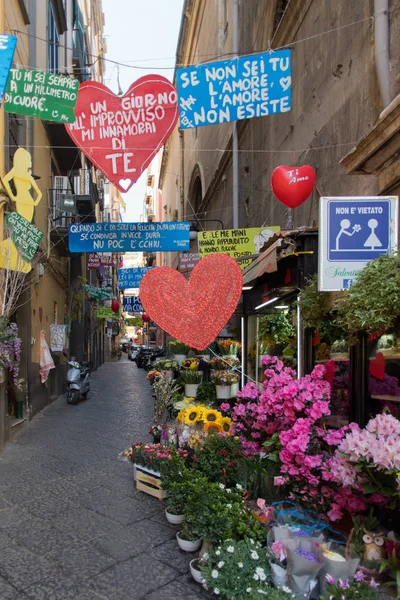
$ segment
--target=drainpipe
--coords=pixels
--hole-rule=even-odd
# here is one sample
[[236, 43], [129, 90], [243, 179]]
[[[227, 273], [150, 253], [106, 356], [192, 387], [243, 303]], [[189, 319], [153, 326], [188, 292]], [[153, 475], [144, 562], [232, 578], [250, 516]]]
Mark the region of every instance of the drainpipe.
[[374, 49], [376, 69], [381, 100], [384, 109], [390, 104], [391, 100], [390, 70], [389, 49], [389, 0], [374, 0], [374, 13], [375, 35], [375, 45]]

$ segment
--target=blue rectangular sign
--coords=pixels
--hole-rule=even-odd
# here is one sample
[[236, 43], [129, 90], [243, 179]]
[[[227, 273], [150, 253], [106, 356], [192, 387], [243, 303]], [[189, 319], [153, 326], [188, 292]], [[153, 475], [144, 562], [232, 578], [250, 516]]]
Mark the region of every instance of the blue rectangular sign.
[[16, 46], [17, 40], [16, 36], [4, 34], [0, 34], [0, 106], [2, 102], [4, 94], [6, 88]]
[[176, 76], [181, 128], [185, 129], [287, 112], [291, 110], [291, 50], [280, 50], [251, 55], [176, 70]]
[[359, 273], [368, 262], [384, 254], [389, 254], [397, 248], [398, 226], [398, 197], [344, 197], [320, 198], [319, 257], [319, 290], [324, 291], [337, 291], [350, 288], [355, 281]]
[[190, 246], [189, 235], [190, 222], [122, 223], [105, 223], [82, 223], [69, 225], [69, 248], [70, 252], [88, 253], [93, 252], [103, 253], [108, 252], [177, 252], [188, 251]]
[[138, 296], [124, 296], [123, 299], [123, 311], [129, 313], [140, 313], [144, 312], [143, 306], [142, 305]]
[[139, 268], [128, 268], [118, 269], [118, 285], [119, 289], [138, 288], [143, 277], [148, 271], [156, 267], [141, 267]]

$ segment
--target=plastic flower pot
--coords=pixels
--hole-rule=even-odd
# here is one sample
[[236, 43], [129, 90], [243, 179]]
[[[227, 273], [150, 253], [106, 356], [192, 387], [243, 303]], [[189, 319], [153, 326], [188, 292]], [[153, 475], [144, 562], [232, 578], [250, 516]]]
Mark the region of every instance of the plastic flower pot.
[[201, 540], [192, 541], [183, 539], [183, 532], [178, 532], [176, 535], [177, 541], [179, 546], [181, 550], [188, 552], [193, 552], [197, 551], [200, 547], [202, 542]]
[[168, 512], [168, 509], [165, 509], [165, 514], [168, 522], [174, 525], [178, 525], [183, 523], [184, 517], [183, 515], [178, 515]]
[[186, 359], [187, 357], [187, 355], [183, 354], [174, 354], [173, 357], [173, 359], [177, 361], [180, 366], [182, 362], [182, 361]]
[[199, 559], [195, 558], [190, 561], [190, 571], [193, 578], [197, 583], [202, 584], [203, 584], [205, 580], [204, 579], [201, 572], [198, 568]]
[[199, 384], [187, 384], [186, 382], [185, 387], [185, 396], [191, 398], [197, 397], [196, 396], [198, 390]]
[[225, 385], [216, 385], [216, 395], [217, 399], [229, 399], [231, 396], [231, 386], [229, 385], [223, 386]]

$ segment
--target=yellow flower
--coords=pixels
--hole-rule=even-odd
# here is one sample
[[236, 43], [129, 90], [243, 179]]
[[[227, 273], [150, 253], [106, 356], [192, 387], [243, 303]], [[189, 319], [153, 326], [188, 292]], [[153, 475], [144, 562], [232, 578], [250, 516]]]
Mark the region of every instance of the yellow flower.
[[210, 434], [217, 434], [222, 432], [222, 427], [219, 421], [214, 421], [216, 422], [211, 422], [205, 423], [204, 428], [205, 433]]
[[184, 422], [185, 420], [186, 410], [188, 409], [183, 409], [182, 411], [181, 409], [176, 418], [177, 420], [182, 421]]
[[220, 420], [222, 416], [222, 414], [218, 411], [214, 409], [206, 408], [203, 415], [203, 419], [205, 423], [214, 422], [216, 422]]
[[192, 397], [184, 397], [183, 403], [184, 402], [186, 404], [192, 404], [194, 402], [194, 398]]
[[193, 424], [201, 420], [202, 416], [202, 410], [198, 406], [194, 406], [190, 407], [190, 405], [185, 411], [185, 417], [184, 422], [187, 424]]
[[192, 433], [188, 441], [188, 443], [189, 447], [193, 449], [199, 447], [202, 443], [203, 438], [202, 437], [200, 434], [194, 433], [193, 435]]
[[232, 425], [232, 420], [228, 417], [223, 417], [220, 421], [222, 429], [225, 433], [229, 433]]

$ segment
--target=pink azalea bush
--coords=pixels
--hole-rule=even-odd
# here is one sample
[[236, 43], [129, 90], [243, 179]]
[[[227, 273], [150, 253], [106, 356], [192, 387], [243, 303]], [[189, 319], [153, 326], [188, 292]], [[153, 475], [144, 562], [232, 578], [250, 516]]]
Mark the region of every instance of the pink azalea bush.
[[[251, 455], [269, 450], [269, 457], [280, 464], [280, 475], [274, 478], [275, 485], [282, 486], [287, 484], [290, 491], [290, 498], [309, 508], [327, 516], [333, 521], [340, 519], [345, 508], [352, 514], [357, 514], [366, 510], [367, 502], [360, 487], [345, 486], [332, 471], [333, 459], [334, 453], [346, 435], [352, 432], [352, 426], [336, 430], [325, 429], [324, 421], [330, 414], [330, 385], [324, 378], [325, 370], [322, 365], [316, 366], [312, 373], [296, 380], [296, 372], [286, 366], [276, 357], [265, 356], [262, 360], [266, 376], [261, 393], [256, 384], [247, 384], [238, 395], [238, 401], [232, 411], [233, 428], [232, 433], [239, 436], [245, 452]], [[353, 474], [347, 473], [350, 483]]]

